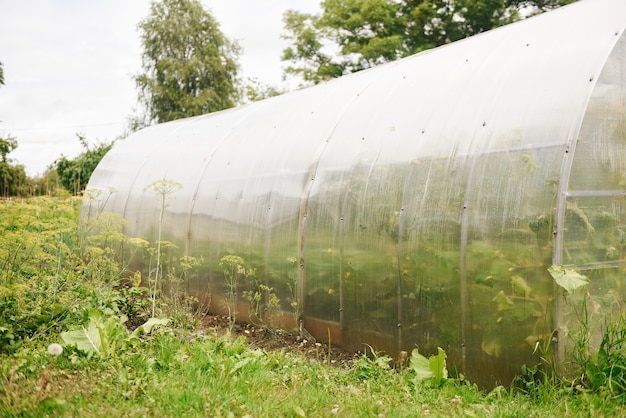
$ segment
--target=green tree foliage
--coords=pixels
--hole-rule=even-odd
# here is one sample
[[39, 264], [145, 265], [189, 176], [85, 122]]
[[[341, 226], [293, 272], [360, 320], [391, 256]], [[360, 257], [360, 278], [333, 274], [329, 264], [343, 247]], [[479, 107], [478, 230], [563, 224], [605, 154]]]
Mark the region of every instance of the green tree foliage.
[[0, 137], [0, 197], [6, 198], [16, 196], [27, 196], [32, 195], [31, 182], [25, 172], [24, 166], [19, 164], [14, 164], [8, 155], [16, 149], [18, 145], [17, 140], [9, 135], [6, 137]]
[[51, 164], [43, 173], [32, 178], [32, 182], [33, 196], [64, 196], [69, 195], [69, 192], [64, 189], [60, 184], [58, 174], [55, 167]]
[[[143, 49], [142, 60], [142, 73], [134, 77], [139, 93], [139, 100], [146, 109], [145, 123], [163, 122], [225, 109], [235, 105], [238, 97], [237, 79], [239, 46], [231, 41], [220, 31], [218, 22], [202, 6], [198, 0], [162, 0], [152, 1], [149, 16], [140, 22], [138, 26]], [[140, 124], [130, 122], [136, 130]]]
[[85, 190], [88, 180], [98, 164], [104, 156], [113, 146], [113, 142], [101, 142], [92, 147], [87, 142], [86, 138], [82, 134], [77, 134], [79, 140], [84, 150], [76, 158], [72, 159], [62, 156], [55, 161], [53, 165], [58, 175], [58, 180], [61, 186], [71, 193], [76, 195]]
[[17, 148], [17, 143], [16, 139], [10, 136], [5, 137], [7, 138], [0, 138], [0, 157], [2, 162], [7, 162], [11, 159], [8, 159], [8, 155]]
[[248, 78], [247, 83], [243, 85], [241, 95], [242, 103], [248, 103], [263, 100], [272, 97], [277, 96], [283, 93], [281, 90], [271, 85], [266, 84], [260, 81], [256, 78]]
[[[7, 197], [9, 194], [9, 185], [12, 181], [11, 168], [7, 160], [7, 155], [17, 147], [17, 143], [15, 139], [9, 136], [5, 138], [0, 137], [0, 155], [1, 159], [0, 164], [0, 197]], [[0, 86], [4, 84], [3, 65], [0, 61]]]
[[[32, 183], [26, 174], [24, 166], [20, 164], [13, 164], [10, 159], [5, 159], [3, 155], [3, 159], [0, 162], [0, 197], [6, 198], [16, 196], [20, 197], [32, 195]], [[4, 145], [5, 139], [0, 138], [0, 145]]]
[[292, 45], [284, 50], [282, 59], [290, 63], [284, 73], [301, 77], [306, 83], [315, 83], [367, 68], [474, 35], [517, 20], [521, 17], [555, 8], [576, 0], [325, 0], [321, 2], [322, 13], [318, 15], [307, 14], [289, 10], [283, 16], [286, 33], [283, 37]]

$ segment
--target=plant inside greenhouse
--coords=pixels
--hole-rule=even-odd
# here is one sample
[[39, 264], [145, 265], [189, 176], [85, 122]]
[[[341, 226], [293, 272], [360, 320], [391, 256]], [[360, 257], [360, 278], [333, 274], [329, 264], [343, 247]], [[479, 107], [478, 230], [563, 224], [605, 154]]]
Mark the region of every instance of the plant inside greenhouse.
[[[575, 340], [586, 323], [590, 347], [602, 348], [602, 328], [624, 312], [626, 250], [626, 3], [620, 0], [584, 0], [491, 31], [357, 73], [241, 107], [147, 127], [114, 145], [93, 173], [81, 214], [85, 239], [96, 233], [88, 227], [106, 213], [125, 219], [121, 231], [144, 246], [120, 242], [115, 251], [130, 273], [150, 282], [153, 295], [181, 285], [206, 309], [259, 325], [296, 329], [357, 353], [370, 347], [397, 360], [417, 348], [426, 356], [446, 355], [447, 372], [487, 386], [510, 382], [523, 365], [542, 364], [566, 375], [574, 361]], [[159, 194], [149, 187], [160, 184], [177, 186]]]

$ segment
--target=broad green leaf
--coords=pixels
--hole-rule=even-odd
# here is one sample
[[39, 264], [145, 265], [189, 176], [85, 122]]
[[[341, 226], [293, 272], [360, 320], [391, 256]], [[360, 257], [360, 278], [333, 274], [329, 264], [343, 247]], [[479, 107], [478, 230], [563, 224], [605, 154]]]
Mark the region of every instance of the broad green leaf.
[[124, 324], [127, 320], [127, 317], [122, 315], [121, 317], [109, 317], [104, 323], [100, 322], [95, 322], [100, 332], [102, 347], [102, 351], [104, 355], [112, 355], [125, 345], [129, 338], [129, 333]]
[[477, 284], [484, 285], [490, 287], [494, 287], [494, 283], [495, 284], [493, 275], [485, 274], [480, 274], [476, 276], [475, 281]]
[[90, 321], [87, 328], [83, 327], [81, 329], [62, 333], [61, 336], [66, 345], [76, 345], [78, 349], [87, 353], [100, 353], [102, 349], [102, 344], [98, 327], [94, 321]]
[[109, 356], [114, 355], [131, 341], [131, 336], [124, 325], [127, 318], [125, 316], [117, 317], [111, 317], [104, 321], [101, 313], [93, 309], [89, 314], [90, 321], [87, 327], [83, 327], [78, 330], [62, 333], [62, 338], [67, 345], [76, 345], [78, 349], [89, 354], [97, 353], [103, 356]]
[[429, 359], [429, 363], [430, 369], [433, 375], [433, 381], [435, 385], [440, 385], [447, 379], [448, 375], [446, 367], [446, 353], [442, 348], [438, 347], [438, 355], [432, 356]]
[[492, 301], [496, 303], [498, 311], [502, 311], [512, 309], [514, 305], [513, 301], [501, 290], [492, 300]]
[[420, 381], [429, 378], [433, 377], [433, 373], [430, 367], [430, 363], [428, 359], [419, 353], [417, 348], [412, 351], [409, 366], [416, 374], [416, 380]]
[[438, 346], [438, 354], [427, 358], [419, 353], [418, 349], [414, 349], [412, 352], [409, 366], [416, 374], [415, 381], [421, 381], [427, 379], [431, 379], [434, 385], [439, 386], [447, 379], [446, 358], [446, 352]]
[[154, 327], [162, 326], [166, 326], [169, 321], [168, 318], [150, 318], [150, 319], [133, 331], [133, 336], [137, 336], [141, 333], [148, 334], [151, 332]]
[[510, 280], [514, 293], [521, 296], [528, 297], [530, 294], [532, 289], [528, 284], [525, 279], [518, 275], [513, 275]]
[[548, 268], [548, 271], [552, 276], [558, 285], [564, 288], [570, 296], [576, 289], [577, 289], [588, 284], [591, 281], [585, 276], [572, 269], [565, 268], [562, 266], [553, 265]]
[[94, 308], [90, 308], [89, 310], [88, 308], [88, 318], [92, 321], [99, 322], [97, 323], [102, 322], [103, 318], [103, 317], [102, 313], [98, 310]]
[[584, 225], [587, 232], [591, 233], [595, 232], [595, 228], [593, 226], [590, 222], [584, 210], [579, 207], [574, 201], [568, 200], [566, 206], [567, 210], [572, 212], [579, 217], [579, 219]]
[[499, 358], [502, 353], [501, 334], [494, 332], [486, 333], [484, 334], [481, 344], [481, 349], [487, 354], [494, 357]]
[[516, 303], [512, 308], [509, 313], [515, 320], [519, 321], [523, 321], [531, 317], [541, 317], [543, 314], [541, 307], [535, 300], [530, 299], [526, 299], [523, 303]]
[[539, 345], [540, 337], [541, 336], [533, 335], [528, 335], [524, 340], [525, 342], [529, 344], [529, 346], [535, 349], [535, 351], [538, 343]]

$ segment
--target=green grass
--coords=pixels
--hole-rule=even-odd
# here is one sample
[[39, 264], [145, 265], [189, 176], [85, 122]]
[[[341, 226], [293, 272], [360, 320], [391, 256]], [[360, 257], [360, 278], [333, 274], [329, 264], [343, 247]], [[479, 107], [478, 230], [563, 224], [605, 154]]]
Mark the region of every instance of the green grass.
[[[626, 405], [620, 391], [610, 390], [597, 375], [612, 364], [624, 364], [623, 350], [616, 349], [623, 340], [619, 325], [613, 327], [614, 336], [605, 346], [611, 348], [610, 364], [589, 358], [595, 379], [592, 386], [584, 380], [542, 379], [532, 380], [542, 372], [527, 368], [517, 382], [518, 388], [499, 387], [486, 392], [467, 381], [451, 378], [437, 385], [428, 379], [418, 381], [411, 366], [400, 371], [392, 368], [387, 357], [356, 357], [349, 366], [335, 366], [284, 351], [264, 351], [250, 346], [243, 337], [234, 340], [225, 330], [209, 329], [203, 334], [193, 332], [193, 315], [188, 312], [165, 312], [166, 299], [156, 310], [186, 319], [155, 328], [151, 333], [135, 338], [122, 326], [123, 318], [130, 317], [130, 322], [145, 321], [151, 308], [149, 292], [124, 280], [124, 269], [114, 262], [112, 252], [83, 249], [90, 256], [81, 259], [77, 227], [78, 200], [33, 199], [28, 201], [0, 202], [0, 309], [0, 417], [98, 417], [105, 416], [144, 417], [206, 417], [268, 417], [403, 417], [426, 416], [531, 417], [626, 416]], [[85, 327], [94, 319], [89, 310], [100, 312], [109, 325], [102, 333], [107, 352], [89, 354], [63, 342], [63, 333]], [[64, 343], [63, 353], [57, 357], [46, 353], [49, 343]], [[109, 230], [106, 237], [118, 236]]]
[[[579, 392], [567, 387], [553, 387], [539, 398], [501, 388], [486, 394], [473, 385], [450, 380], [440, 387], [434, 387], [426, 381], [416, 384], [410, 372], [383, 368], [375, 361], [361, 357], [350, 367], [329, 367], [325, 364], [283, 352], [266, 352], [250, 348], [243, 339], [232, 340], [215, 334], [189, 339], [170, 330], [162, 330], [131, 349], [107, 358], [86, 355], [68, 347], [53, 365], [43, 346], [32, 348], [12, 357], [4, 356], [0, 365], [2, 380], [0, 387], [0, 415], [5, 416], [299, 416], [321, 417], [328, 416], [385, 417], [434, 416], [512, 416], [521, 417], [588, 416], [617, 416], [626, 413], [624, 405], [588, 392]], [[48, 370], [47, 384], [41, 383]]]

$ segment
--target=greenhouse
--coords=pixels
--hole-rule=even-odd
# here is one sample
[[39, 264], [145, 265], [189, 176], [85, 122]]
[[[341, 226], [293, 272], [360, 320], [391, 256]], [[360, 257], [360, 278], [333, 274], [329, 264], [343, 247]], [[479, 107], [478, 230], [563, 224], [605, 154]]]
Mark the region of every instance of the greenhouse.
[[[584, 0], [486, 33], [326, 83], [234, 109], [149, 127], [116, 144], [92, 175], [82, 213], [83, 223], [109, 212], [125, 218], [124, 235], [163, 244], [163, 279], [167, 270], [184, 271], [185, 286], [210, 311], [269, 326], [304, 329], [317, 338], [358, 352], [370, 347], [395, 357], [416, 347], [426, 355], [445, 349], [449, 368], [480, 384], [509, 383], [522, 364], [537, 364], [540, 355], [552, 357], [561, 369], [567, 369], [570, 337], [584, 319], [600, 328], [606, 316], [622, 311], [626, 249], [626, 3], [622, 0]], [[140, 271], [144, 279], [154, 273], [154, 259], [147, 250], [126, 245], [122, 250], [131, 271]], [[563, 289], [548, 271], [553, 265], [582, 274], [591, 280], [583, 289]], [[186, 260], [194, 260], [194, 268], [179, 267]]]

